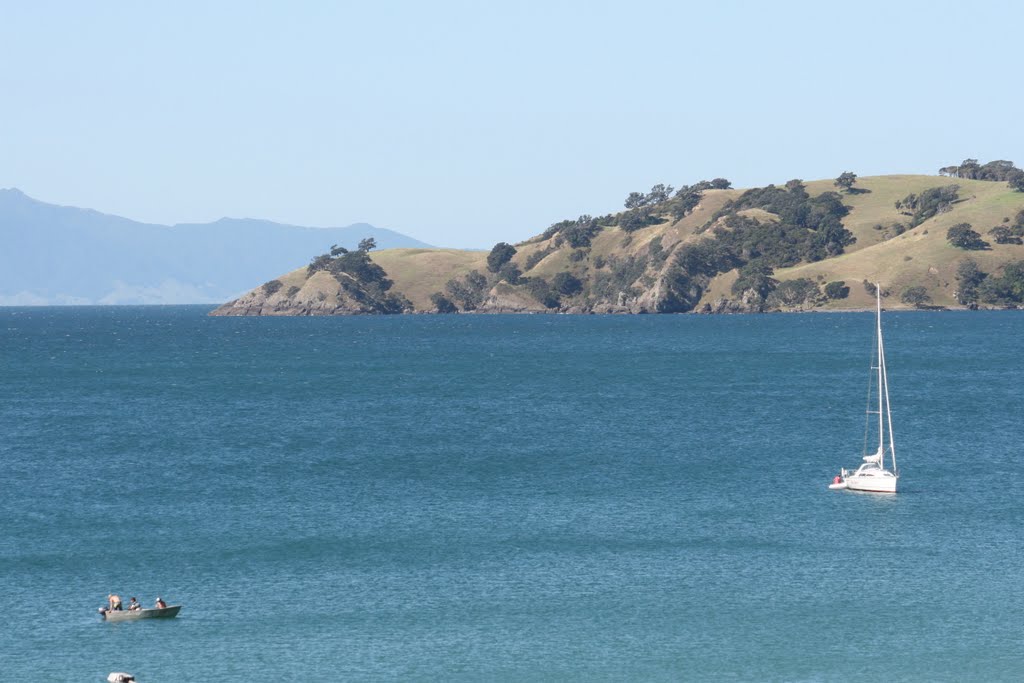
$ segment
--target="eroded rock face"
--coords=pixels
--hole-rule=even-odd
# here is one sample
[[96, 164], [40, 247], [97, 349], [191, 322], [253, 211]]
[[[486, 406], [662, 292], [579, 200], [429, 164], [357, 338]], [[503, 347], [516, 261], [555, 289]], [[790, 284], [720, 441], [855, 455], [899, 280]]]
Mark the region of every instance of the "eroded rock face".
[[326, 305], [322, 302], [309, 305], [297, 305], [290, 302], [281, 302], [273, 305], [268, 302], [248, 301], [240, 299], [227, 303], [211, 312], [210, 315], [217, 316], [307, 316], [330, 315], [355, 315], [373, 313], [358, 307], [353, 307], [333, 305]]
[[666, 290], [664, 278], [658, 278], [655, 282], [653, 286], [636, 297], [631, 308], [633, 313], [646, 313], [659, 312], [664, 304]]
[[475, 312], [484, 313], [545, 313], [551, 311], [531, 297], [520, 291], [508, 286], [498, 285], [492, 288], [481, 306], [477, 308]]
[[745, 291], [739, 300], [730, 299], [725, 297], [721, 297], [713, 303], [705, 303], [698, 312], [709, 314], [726, 314], [759, 313], [765, 311], [765, 299], [753, 289]]
[[590, 307], [590, 311], [596, 314], [627, 314], [631, 312], [628, 306], [609, 302], [598, 302]]
[[349, 315], [368, 314], [373, 312], [362, 306], [349, 303], [340, 303], [336, 301], [319, 301], [307, 302], [287, 300], [272, 301], [248, 295], [227, 303], [211, 312], [212, 316], [292, 316]]
[[635, 314], [648, 313], [649, 299], [646, 299], [642, 296], [634, 296], [627, 292], [618, 292], [613, 301], [609, 300], [600, 300], [590, 303], [587, 307], [587, 311], [597, 314]]

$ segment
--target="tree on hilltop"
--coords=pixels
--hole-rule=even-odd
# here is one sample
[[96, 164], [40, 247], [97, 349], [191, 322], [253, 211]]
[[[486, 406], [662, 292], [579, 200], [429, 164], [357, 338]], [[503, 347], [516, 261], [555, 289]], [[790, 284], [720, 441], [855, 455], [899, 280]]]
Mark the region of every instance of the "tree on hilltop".
[[671, 185], [659, 184], [655, 184], [645, 198], [645, 203], [648, 205], [654, 205], [668, 200], [672, 195], [674, 189]]
[[1024, 170], [1016, 167], [1012, 161], [1006, 160], [995, 160], [982, 164], [976, 159], [969, 158], [964, 160], [961, 164], [957, 165], [946, 166], [939, 169], [939, 174], [953, 177], [976, 180], [1003, 182], [1008, 182], [1012, 186], [1018, 182], [1024, 185]]
[[957, 173], [958, 177], [968, 179], [975, 179], [978, 172], [981, 167], [977, 159], [966, 159], [959, 165]]
[[857, 174], [848, 171], [843, 173], [834, 180], [834, 185], [848, 192], [850, 192], [857, 179]]
[[653, 186], [649, 193], [635, 192], [630, 192], [624, 203], [625, 209], [633, 209], [644, 207], [653, 206], [668, 201], [672, 196], [674, 189], [671, 185], [660, 183]]
[[630, 192], [624, 203], [624, 207], [627, 209], [633, 209], [638, 208], [644, 205], [645, 197], [644, 193], [638, 192]]

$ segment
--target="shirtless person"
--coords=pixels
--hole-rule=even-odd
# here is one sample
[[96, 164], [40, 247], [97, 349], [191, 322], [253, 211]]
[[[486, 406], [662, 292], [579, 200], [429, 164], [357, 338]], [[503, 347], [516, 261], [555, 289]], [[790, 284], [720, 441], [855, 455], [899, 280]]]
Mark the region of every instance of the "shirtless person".
[[156, 600], [156, 608], [159, 609], [163, 609], [167, 607], [167, 604], [163, 601], [161, 597], [157, 597]]
[[108, 594], [108, 605], [110, 610], [114, 611], [118, 611], [122, 610], [122, 601], [120, 597], [116, 594]]

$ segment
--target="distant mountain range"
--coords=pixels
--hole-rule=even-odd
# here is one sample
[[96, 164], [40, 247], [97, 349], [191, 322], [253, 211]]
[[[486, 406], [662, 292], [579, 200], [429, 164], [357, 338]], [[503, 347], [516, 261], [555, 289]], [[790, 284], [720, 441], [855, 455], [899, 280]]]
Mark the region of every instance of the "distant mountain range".
[[0, 189], [0, 305], [219, 303], [235, 297], [251, 287], [253, 282], [265, 281], [328, 250], [333, 243], [353, 249], [362, 238], [373, 237], [380, 248], [430, 246], [400, 233], [363, 223], [343, 227], [315, 228], [281, 224], [265, 220], [224, 218], [211, 223], [166, 225], [146, 224], [88, 209], [51, 205], [29, 197], [17, 189]]

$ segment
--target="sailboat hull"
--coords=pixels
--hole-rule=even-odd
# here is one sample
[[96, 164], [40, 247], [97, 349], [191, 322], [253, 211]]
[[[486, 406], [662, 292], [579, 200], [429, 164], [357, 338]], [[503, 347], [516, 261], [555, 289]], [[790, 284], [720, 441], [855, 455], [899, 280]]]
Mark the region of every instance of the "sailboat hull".
[[880, 493], [896, 493], [897, 489], [897, 477], [885, 471], [885, 475], [874, 474], [867, 476], [862, 476], [850, 475], [845, 481], [847, 489], [856, 491]]

